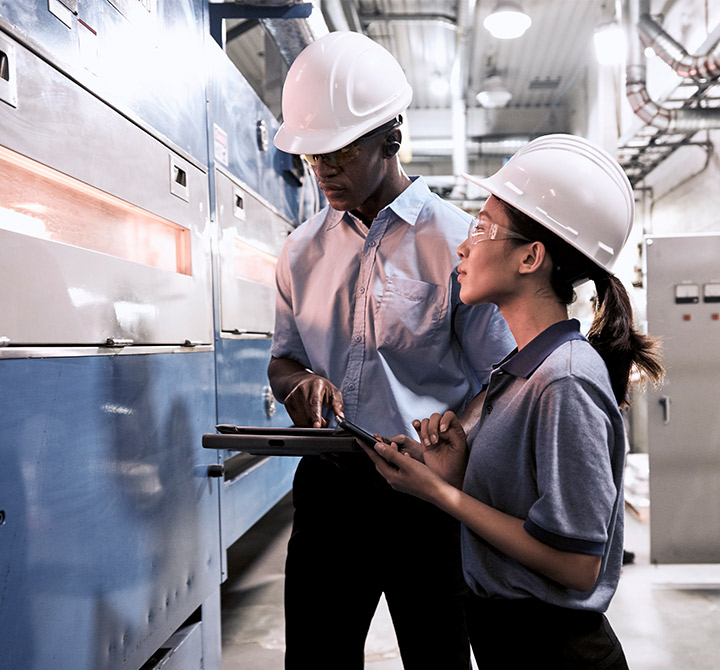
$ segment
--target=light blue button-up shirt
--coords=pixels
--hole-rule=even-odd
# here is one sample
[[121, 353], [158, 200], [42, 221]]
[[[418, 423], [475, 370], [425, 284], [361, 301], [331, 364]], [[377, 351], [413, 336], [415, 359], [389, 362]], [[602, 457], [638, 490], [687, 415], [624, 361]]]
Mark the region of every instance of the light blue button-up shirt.
[[504, 320], [494, 305], [466, 306], [459, 299], [456, 249], [466, 237], [471, 217], [430, 192], [423, 179], [416, 176], [409, 187], [380, 212], [370, 228], [352, 214], [327, 207], [297, 228], [289, 237], [278, 260], [276, 320], [271, 355], [293, 359], [335, 384], [342, 391], [346, 417], [371, 431], [390, 436], [400, 433], [415, 435], [411, 420], [449, 409], [459, 412], [488, 379], [492, 367], [516, 346]]

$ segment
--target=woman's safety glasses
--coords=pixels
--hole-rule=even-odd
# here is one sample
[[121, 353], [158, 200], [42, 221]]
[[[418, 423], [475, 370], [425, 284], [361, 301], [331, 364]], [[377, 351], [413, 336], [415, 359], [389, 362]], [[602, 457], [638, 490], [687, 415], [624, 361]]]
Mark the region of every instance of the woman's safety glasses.
[[510, 229], [490, 221], [481, 213], [471, 221], [468, 233], [468, 242], [471, 246], [483, 241], [514, 239], [530, 242], [528, 238], [512, 233]]

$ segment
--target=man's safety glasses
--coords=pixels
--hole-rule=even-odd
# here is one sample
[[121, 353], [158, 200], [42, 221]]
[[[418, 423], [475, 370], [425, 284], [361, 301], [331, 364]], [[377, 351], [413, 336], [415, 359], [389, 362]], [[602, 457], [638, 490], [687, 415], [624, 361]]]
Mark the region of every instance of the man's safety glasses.
[[483, 241], [514, 239], [530, 242], [531, 240], [520, 235], [512, 233], [510, 229], [493, 222], [488, 221], [486, 217], [480, 214], [471, 221], [468, 233], [468, 242], [471, 246]]
[[360, 154], [359, 138], [352, 143], [336, 151], [324, 154], [303, 154], [303, 156], [312, 167], [316, 166], [321, 158], [325, 165], [333, 169], [338, 168], [348, 163]]
[[335, 151], [323, 154], [303, 154], [303, 156], [311, 166], [316, 166], [321, 158], [326, 166], [335, 169], [341, 167], [356, 158], [360, 152], [360, 144], [364, 141], [378, 136], [391, 131], [396, 127], [400, 125], [401, 121], [393, 121], [393, 124], [385, 124], [363, 135], [346, 146]]

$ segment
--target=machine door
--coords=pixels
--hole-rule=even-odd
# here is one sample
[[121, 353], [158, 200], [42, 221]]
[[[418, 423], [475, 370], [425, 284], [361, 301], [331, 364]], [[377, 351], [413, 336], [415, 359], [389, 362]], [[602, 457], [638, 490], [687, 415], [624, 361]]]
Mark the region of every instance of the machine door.
[[113, 344], [193, 346], [212, 343], [212, 323], [209, 200], [206, 169], [146, 132], [10, 37], [1, 37], [6, 69], [13, 74], [13, 105], [0, 102], [0, 271], [9, 285], [0, 294], [0, 355], [25, 355], [19, 350], [29, 347], [103, 346]]
[[220, 298], [221, 328], [223, 335], [243, 335], [271, 337], [274, 329], [275, 295], [275, 268], [278, 256], [285, 240], [292, 229], [291, 224], [270, 205], [246, 186], [242, 185], [216, 169], [217, 208], [220, 240], [219, 245]]
[[648, 401], [650, 480], [651, 561], [659, 563], [720, 563], [720, 414], [717, 409], [720, 383], [720, 234], [698, 234], [681, 236], [653, 236], [646, 238], [648, 321], [649, 333], [661, 337], [667, 378], [662, 387], [649, 392]]

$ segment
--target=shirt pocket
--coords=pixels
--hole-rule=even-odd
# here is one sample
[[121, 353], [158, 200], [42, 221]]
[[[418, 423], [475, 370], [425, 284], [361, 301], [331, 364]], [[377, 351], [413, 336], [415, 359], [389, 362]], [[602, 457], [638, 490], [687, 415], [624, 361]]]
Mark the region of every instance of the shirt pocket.
[[406, 349], [415, 349], [438, 345], [436, 337], [447, 311], [446, 297], [448, 288], [416, 280], [406, 278], [390, 277], [386, 281], [377, 316], [376, 334], [379, 348]]

